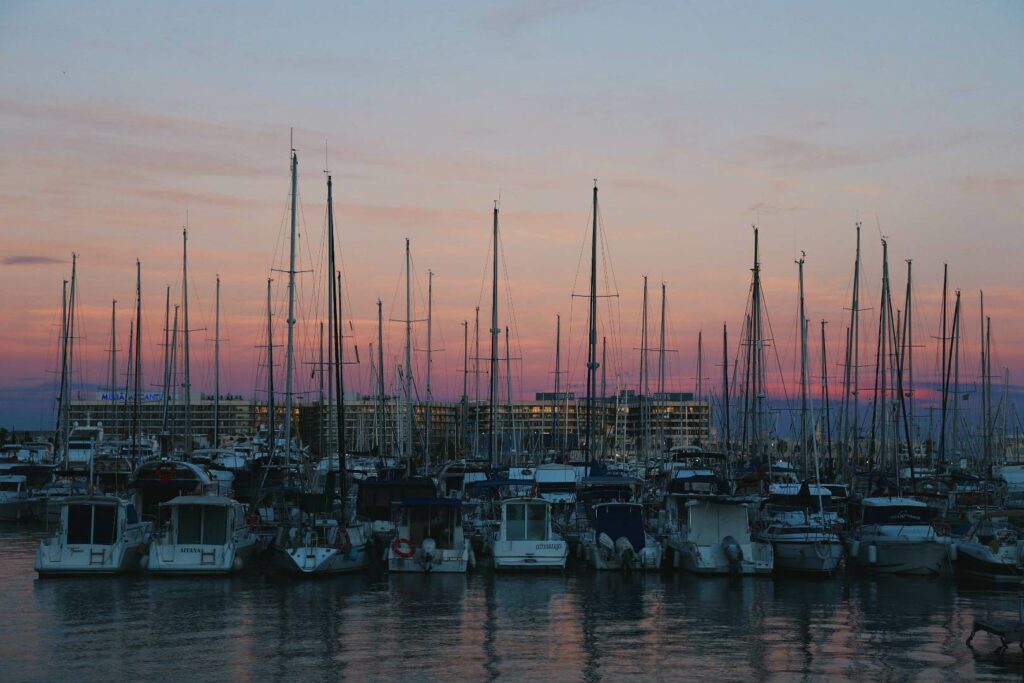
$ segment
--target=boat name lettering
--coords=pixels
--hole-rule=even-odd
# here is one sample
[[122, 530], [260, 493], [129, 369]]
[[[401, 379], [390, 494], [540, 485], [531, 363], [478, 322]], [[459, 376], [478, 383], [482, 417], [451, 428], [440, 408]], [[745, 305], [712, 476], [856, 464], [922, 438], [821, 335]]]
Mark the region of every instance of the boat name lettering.
[[561, 548], [561, 544], [557, 543], [538, 543], [535, 547], [536, 550], [558, 550]]

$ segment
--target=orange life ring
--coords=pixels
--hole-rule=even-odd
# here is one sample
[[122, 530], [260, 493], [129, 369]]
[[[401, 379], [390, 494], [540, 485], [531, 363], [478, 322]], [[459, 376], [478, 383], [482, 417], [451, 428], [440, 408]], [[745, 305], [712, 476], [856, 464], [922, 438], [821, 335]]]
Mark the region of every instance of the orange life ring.
[[256, 513], [250, 512], [245, 514], [245, 521], [247, 526], [256, 526], [259, 522], [259, 517]]
[[933, 524], [933, 529], [936, 536], [946, 536], [948, 533], [948, 529], [945, 524], [941, 523]]
[[163, 483], [171, 481], [176, 473], [176, 466], [171, 463], [160, 463], [155, 469], [155, 473], [159, 481]]
[[412, 541], [408, 539], [397, 538], [391, 543], [391, 548], [394, 554], [400, 558], [409, 558], [413, 556], [415, 552], [415, 546]]

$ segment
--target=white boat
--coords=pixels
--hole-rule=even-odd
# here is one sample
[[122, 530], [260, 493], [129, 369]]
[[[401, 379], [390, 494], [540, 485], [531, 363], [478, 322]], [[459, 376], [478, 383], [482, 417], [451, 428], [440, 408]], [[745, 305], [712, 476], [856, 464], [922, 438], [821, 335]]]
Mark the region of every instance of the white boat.
[[981, 516], [972, 526], [962, 541], [954, 546], [953, 556], [956, 575], [960, 580], [982, 583], [1006, 585], [1019, 585], [1024, 579], [1024, 510], [1015, 509], [989, 512]]
[[41, 500], [29, 493], [27, 485], [27, 477], [23, 475], [0, 475], [0, 521], [7, 522], [27, 521], [36, 518]]
[[39, 542], [35, 562], [35, 570], [40, 576], [117, 574], [137, 569], [148, 545], [150, 534], [150, 523], [141, 521], [132, 502], [116, 496], [70, 496], [59, 503], [60, 521], [57, 532], [53, 537]]
[[396, 536], [387, 549], [386, 554], [389, 572], [444, 573], [464, 573], [475, 565], [475, 558], [471, 545], [463, 534], [461, 503], [457, 500], [449, 498], [419, 498], [403, 500], [398, 504], [399, 520], [396, 525]]
[[946, 571], [950, 557], [950, 540], [946, 537], [938, 535], [932, 525], [930, 511], [925, 503], [914, 499], [895, 497], [872, 497], [863, 499], [860, 516], [853, 531], [846, 540], [849, 563], [854, 566], [879, 572], [901, 574], [936, 575]]
[[772, 573], [774, 565], [772, 544], [754, 540], [751, 535], [747, 503], [723, 497], [714, 496], [689, 500], [686, 504], [687, 519], [684, 537], [679, 545], [678, 561], [681, 568], [692, 573], [711, 575], [759, 575]]
[[243, 506], [233, 499], [211, 495], [183, 495], [161, 504], [161, 518], [167, 521], [153, 538], [145, 564], [150, 572], [156, 574], [228, 574], [245, 569], [259, 548], [257, 536], [246, 520]]
[[831, 490], [819, 485], [812, 486], [805, 483], [801, 485], [791, 484], [774, 484], [770, 486], [770, 494], [763, 504], [759, 516], [761, 530], [757, 535], [758, 540], [770, 543], [774, 553], [774, 568], [778, 570], [814, 573], [831, 573], [837, 569], [844, 552], [842, 541], [838, 532], [843, 522], [830, 502]]
[[274, 565], [284, 571], [305, 576], [321, 576], [362, 571], [369, 566], [372, 543], [372, 533], [369, 521], [344, 524], [335, 519], [317, 519], [300, 527], [282, 527], [274, 548]]
[[89, 471], [93, 458], [98, 453], [99, 444], [104, 440], [104, 433], [101, 425], [91, 426], [93, 425], [81, 426], [76, 424], [70, 432], [66, 446], [66, 465], [68, 469], [83, 472]]
[[662, 548], [655, 538], [646, 532], [643, 521], [643, 507], [640, 503], [619, 502], [593, 504], [588, 513], [591, 528], [579, 539], [589, 565], [598, 570], [629, 571], [656, 570], [660, 568], [663, 554]]
[[568, 554], [568, 543], [552, 530], [551, 519], [551, 503], [541, 498], [510, 498], [501, 502], [501, 524], [491, 548], [495, 569], [565, 569]]

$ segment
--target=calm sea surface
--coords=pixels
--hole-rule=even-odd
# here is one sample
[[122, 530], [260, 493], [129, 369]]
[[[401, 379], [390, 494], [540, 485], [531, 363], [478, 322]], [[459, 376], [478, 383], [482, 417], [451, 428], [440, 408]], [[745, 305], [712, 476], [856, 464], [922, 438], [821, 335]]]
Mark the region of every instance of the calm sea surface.
[[750, 579], [700, 579], [685, 575], [624, 576], [571, 573], [564, 575], [495, 575], [487, 571], [468, 576], [362, 576], [302, 582], [260, 572], [227, 579], [150, 579], [143, 577], [37, 580], [32, 568], [35, 542], [45, 534], [42, 528], [0, 526], [0, 681], [224, 680], [544, 680], [548, 681], [820, 679], [885, 680], [994, 680], [1023, 677], [1024, 667], [1019, 651], [1011, 650], [1003, 663], [991, 655], [996, 641], [979, 634], [974, 653], [964, 644], [974, 618], [1016, 618], [1016, 592], [960, 589], [948, 580], [850, 576], [817, 581], [788, 578]]

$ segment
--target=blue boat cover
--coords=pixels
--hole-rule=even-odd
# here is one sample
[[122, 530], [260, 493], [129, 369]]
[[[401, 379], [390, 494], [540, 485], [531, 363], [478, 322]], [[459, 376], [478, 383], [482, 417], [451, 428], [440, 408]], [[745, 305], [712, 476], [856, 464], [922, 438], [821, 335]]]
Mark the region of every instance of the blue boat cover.
[[646, 535], [644, 530], [642, 514], [643, 507], [638, 504], [612, 504], [595, 507], [595, 515], [594, 526], [597, 536], [604, 532], [614, 541], [621, 537], [625, 537], [629, 540], [635, 551], [639, 552], [644, 548]]

